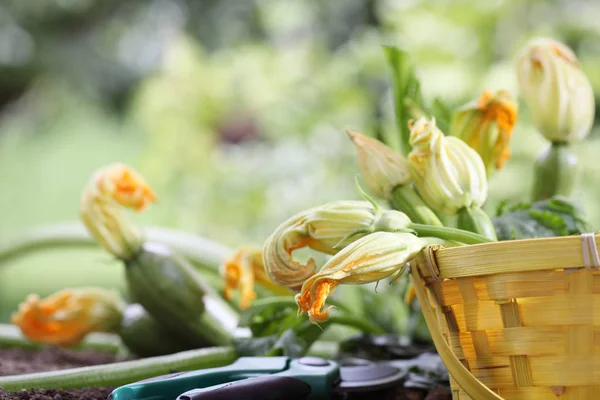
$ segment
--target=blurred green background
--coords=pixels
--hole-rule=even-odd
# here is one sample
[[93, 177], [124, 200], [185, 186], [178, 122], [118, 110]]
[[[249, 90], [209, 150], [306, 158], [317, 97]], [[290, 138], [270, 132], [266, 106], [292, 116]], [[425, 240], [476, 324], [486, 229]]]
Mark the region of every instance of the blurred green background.
[[[507, 89], [517, 94], [513, 65], [516, 52], [531, 36], [546, 35], [565, 42], [574, 49], [600, 97], [600, 2], [579, 0], [574, 1], [332, 0], [325, 2], [301, 0], [46, 0], [4, 0], [0, 5], [0, 244], [33, 226], [77, 219], [79, 194], [94, 170], [113, 161], [127, 162], [143, 174], [158, 194], [161, 201], [136, 220], [141, 224], [159, 225], [196, 233], [233, 247], [251, 243], [260, 244], [277, 224], [299, 210], [331, 200], [357, 198], [353, 178], [358, 172], [353, 147], [344, 132], [347, 127], [370, 135], [395, 135], [390, 93], [390, 75], [380, 45], [393, 44], [410, 51], [418, 68], [426, 100], [437, 96], [456, 106], [477, 97], [483, 89]], [[26, 293], [48, 294], [56, 289], [76, 285], [121, 286], [121, 266], [101, 251], [40, 252], [3, 266], [0, 272], [0, 320], [6, 319]], [[501, 199], [528, 200], [534, 159], [546, 143], [531, 125], [527, 109], [522, 105], [512, 144], [513, 158], [490, 180], [489, 212]], [[600, 174], [597, 165], [600, 137], [595, 130], [577, 150], [584, 168], [582, 199], [596, 230], [600, 225]]]

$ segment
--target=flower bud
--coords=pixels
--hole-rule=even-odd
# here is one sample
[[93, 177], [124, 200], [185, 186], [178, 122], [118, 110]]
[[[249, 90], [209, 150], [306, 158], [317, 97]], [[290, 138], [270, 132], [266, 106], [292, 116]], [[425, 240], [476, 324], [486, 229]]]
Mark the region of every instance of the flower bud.
[[96, 288], [83, 288], [81, 289], [68, 289], [60, 291], [44, 299], [36, 295], [29, 295], [24, 302], [20, 304], [18, 311], [11, 316], [12, 323], [19, 327], [24, 335], [33, 342], [62, 346], [72, 346], [78, 344], [88, 334], [92, 332], [111, 332], [116, 330], [120, 323], [123, 310], [125, 305], [117, 294], [108, 290]]
[[530, 110], [535, 124], [542, 134], [549, 140], [553, 142], [570, 142], [584, 139], [589, 133], [594, 119], [595, 107], [594, 93], [589, 80], [580, 68], [578, 60], [572, 50], [560, 42], [547, 38], [537, 38], [530, 41], [519, 54], [517, 61], [517, 76], [521, 93]]
[[397, 152], [388, 146], [377, 140], [349, 130], [347, 132], [356, 148], [361, 173], [366, 184], [373, 194], [387, 200], [391, 200], [393, 196], [393, 190], [397, 187], [412, 182], [408, 161]]
[[80, 214], [82, 221], [90, 233], [106, 251], [124, 260], [130, 259], [141, 247], [142, 240], [139, 234], [131, 225], [125, 216], [121, 207], [129, 208], [139, 212], [143, 211], [148, 205], [156, 200], [156, 195], [141, 176], [124, 164], [112, 164], [95, 173], [88, 186], [83, 192], [80, 204]]
[[488, 188], [484, 164], [478, 153], [461, 140], [455, 137], [446, 137], [436, 126], [434, 119], [421, 118], [411, 125], [410, 143], [412, 147], [409, 160], [415, 185], [420, 195], [431, 208], [448, 215], [456, 215], [461, 208], [479, 207], [486, 201]]
[[365, 284], [375, 282], [395, 274], [398, 275], [402, 273], [406, 263], [416, 256], [423, 248], [436, 239], [421, 238], [409, 233], [375, 232], [356, 241], [346, 247], [330, 259], [318, 273], [307, 279], [299, 293], [295, 297], [299, 308], [298, 315], [306, 313], [313, 323], [323, 322], [327, 320], [331, 306], [324, 309], [326, 299], [339, 284]]
[[485, 90], [478, 100], [468, 103], [457, 110], [453, 115], [449, 134], [462, 140], [479, 153], [484, 163], [488, 176], [496, 169], [501, 169], [506, 161], [510, 156], [510, 149], [509, 144], [517, 117], [517, 103], [509, 92], [502, 90], [495, 93]]
[[273, 283], [266, 273], [262, 258], [262, 252], [260, 248], [244, 247], [237, 250], [234, 255], [226, 260], [222, 266], [221, 273], [225, 281], [224, 290], [224, 296], [226, 300], [231, 300], [234, 290], [240, 289], [240, 308], [244, 309], [248, 308], [256, 297], [254, 288], [255, 282], [270, 289], [275, 292], [291, 294], [287, 289]]
[[307, 210], [294, 216], [279, 226], [267, 240], [263, 248], [263, 259], [266, 271], [272, 280], [277, 283], [295, 290], [300, 288], [304, 281], [316, 272], [316, 262], [311, 258], [307, 263], [303, 264], [293, 259], [292, 252], [297, 249], [308, 247], [314, 250], [328, 254], [334, 254], [357, 239], [375, 231], [395, 231], [410, 230], [411, 221], [405, 214], [394, 210], [383, 210], [366, 201], [337, 201]]

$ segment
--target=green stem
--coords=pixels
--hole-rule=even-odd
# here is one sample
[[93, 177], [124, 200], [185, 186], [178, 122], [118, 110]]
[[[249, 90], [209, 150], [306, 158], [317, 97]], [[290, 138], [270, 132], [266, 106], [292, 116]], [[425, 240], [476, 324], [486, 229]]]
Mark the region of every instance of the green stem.
[[553, 143], [541, 153], [536, 161], [534, 169], [533, 202], [547, 199], [557, 195], [562, 195], [568, 197], [572, 195], [577, 185], [579, 173], [577, 156], [572, 152], [569, 143]]
[[[82, 223], [63, 223], [54, 225], [39, 227], [27, 232], [20, 237], [0, 247], [0, 263], [5, 263], [11, 260], [37, 251], [60, 248], [97, 248], [98, 244], [87, 232]], [[149, 241], [162, 243], [168, 246], [173, 251], [182, 255], [195, 265], [200, 271], [218, 274], [219, 268], [224, 259], [231, 254], [231, 250], [219, 243], [197, 236], [169, 229], [150, 227], [143, 230], [145, 238]]]
[[459, 210], [457, 224], [460, 229], [477, 233], [486, 237], [493, 241], [497, 241], [497, 237], [494, 226], [491, 219], [489, 217], [480, 207], [474, 207], [466, 208]]
[[330, 324], [335, 324], [342, 325], [350, 327], [355, 328], [365, 333], [376, 334], [385, 334], [386, 332], [380, 327], [375, 325], [368, 321], [348, 315], [332, 315], [327, 322]]
[[39, 373], [0, 377], [0, 387], [6, 391], [15, 391], [32, 388], [69, 388], [94, 387], [115, 387], [157, 376], [175, 372], [217, 367], [230, 364], [237, 359], [237, 355], [233, 347], [213, 347], [182, 352], [170, 355], [103, 365]]
[[475, 244], [492, 242], [493, 240], [479, 234], [460, 229], [445, 227], [432, 226], [419, 224], [411, 224], [409, 228], [414, 230], [420, 237], [428, 236], [435, 237], [449, 241], [454, 241], [466, 244]]
[[444, 226], [438, 217], [427, 205], [410, 185], [405, 185], [403, 186], [399, 186], [393, 190], [393, 197], [391, 201], [391, 206], [396, 210], [404, 212], [414, 223], [436, 226]]
[[[87, 336], [85, 340], [73, 348], [75, 350], [92, 350], [100, 352], [116, 354], [122, 351], [121, 341], [118, 335], [106, 333], [94, 333]], [[46, 347], [46, 345], [32, 342], [22, 335], [20, 331], [16, 326], [8, 324], [0, 324], [0, 348], [6, 348], [15, 347], [36, 350]]]

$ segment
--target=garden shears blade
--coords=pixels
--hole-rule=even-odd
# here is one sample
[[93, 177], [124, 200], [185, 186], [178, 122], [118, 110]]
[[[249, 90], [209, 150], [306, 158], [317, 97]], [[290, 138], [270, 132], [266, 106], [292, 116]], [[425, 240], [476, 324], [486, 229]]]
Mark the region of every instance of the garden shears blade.
[[232, 399], [290, 399], [328, 399], [335, 393], [377, 390], [395, 385], [407, 375], [405, 370], [386, 364], [365, 363], [361, 365], [341, 366], [335, 362], [315, 357], [306, 357], [295, 359], [288, 357], [242, 357], [232, 364], [224, 367], [169, 374], [137, 382], [117, 388], [109, 395], [109, 400], [209, 400]]

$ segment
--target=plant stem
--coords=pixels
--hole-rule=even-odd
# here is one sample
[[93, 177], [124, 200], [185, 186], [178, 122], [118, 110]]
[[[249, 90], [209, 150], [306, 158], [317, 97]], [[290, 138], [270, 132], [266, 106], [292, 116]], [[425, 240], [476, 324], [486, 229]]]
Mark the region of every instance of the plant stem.
[[[230, 253], [229, 248], [201, 237], [163, 228], [152, 227], [142, 230], [147, 240], [165, 244], [176, 253], [180, 254], [194, 266], [209, 285], [220, 290], [223, 286], [223, 281], [219, 273], [219, 267]], [[4, 245], [0, 245], [0, 269], [2, 263], [6, 264], [12, 260], [40, 251], [56, 249], [70, 250], [68, 249], [87, 248], [92, 249], [99, 248], [97, 243], [87, 232], [82, 223], [74, 222], [39, 227], [28, 231]]]
[[465, 207], [460, 210], [458, 214], [458, 218], [457, 222], [458, 228], [480, 234], [488, 238], [492, 241], [497, 241], [496, 233], [492, 221], [486, 213], [479, 207]]
[[412, 224], [408, 227], [412, 229], [420, 236], [429, 236], [439, 238], [448, 241], [454, 241], [466, 244], [475, 244], [492, 242], [493, 240], [479, 234], [460, 229], [445, 227], [433, 226], [418, 224]]
[[408, 185], [403, 186], [399, 186], [394, 189], [393, 196], [391, 202], [391, 206], [396, 210], [404, 212], [414, 223], [436, 226], [444, 226], [438, 217], [427, 205], [416, 192], [412, 187]]
[[[37, 251], [64, 247], [69, 248], [77, 247], [88, 248], [97, 248], [98, 244], [87, 232], [81, 223], [63, 223], [55, 225], [45, 226], [32, 229], [21, 236], [5, 245], [0, 247], [0, 263]], [[142, 230], [146, 241], [158, 242], [166, 245], [175, 252], [180, 254], [190, 260], [201, 270], [216, 273], [224, 259], [231, 254], [231, 250], [222, 244], [208, 240], [208, 239], [174, 230], [154, 227], [149, 227]]]
[[378, 326], [375, 325], [370, 322], [363, 319], [354, 317], [349, 315], [332, 315], [327, 322], [330, 324], [337, 324], [355, 328], [365, 333], [376, 334], [385, 334], [384, 330]]
[[169, 355], [103, 365], [39, 373], [0, 377], [0, 387], [6, 391], [15, 391], [32, 388], [65, 388], [98, 387], [107, 386], [116, 387], [149, 378], [170, 373], [223, 366], [230, 364], [237, 359], [237, 355], [233, 347], [214, 347], [188, 351]]
[[568, 197], [572, 195], [577, 185], [578, 177], [579, 173], [577, 156], [572, 152], [568, 143], [553, 143], [541, 153], [536, 161], [534, 169], [533, 202], [547, 199], [557, 195], [562, 195]]
[[[93, 350], [101, 352], [116, 354], [122, 350], [121, 341], [118, 335], [106, 333], [91, 333], [83, 342], [72, 348], [75, 350]], [[35, 350], [45, 347], [47, 345], [32, 342], [25, 337], [16, 326], [8, 324], [0, 324], [0, 348], [8, 348], [12, 347], [25, 348]]]

